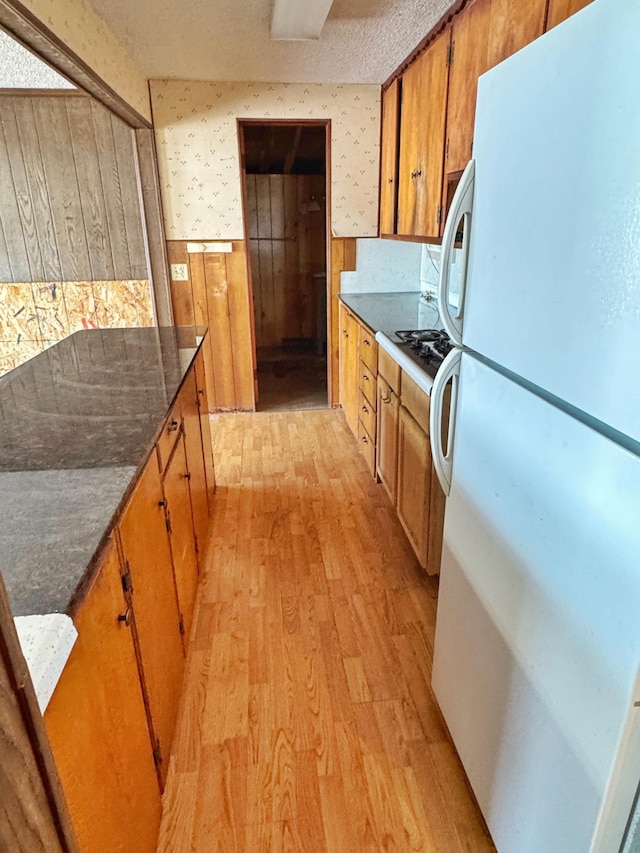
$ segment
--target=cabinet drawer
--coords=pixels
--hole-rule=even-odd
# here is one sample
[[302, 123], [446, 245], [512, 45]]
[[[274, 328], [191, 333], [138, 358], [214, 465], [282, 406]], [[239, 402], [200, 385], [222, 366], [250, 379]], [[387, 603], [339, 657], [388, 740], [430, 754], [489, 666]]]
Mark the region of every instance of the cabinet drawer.
[[362, 392], [370, 403], [375, 411], [376, 387], [376, 373], [371, 370], [363, 361], [359, 361], [359, 387]]
[[402, 370], [401, 385], [401, 403], [411, 414], [424, 431], [429, 435], [429, 422], [430, 400], [429, 396]]
[[159, 465], [161, 473], [164, 473], [180, 432], [180, 427], [182, 422], [181, 399], [181, 394], [176, 401], [169, 415], [156, 444]]
[[362, 392], [359, 393], [359, 419], [369, 435], [375, 439], [376, 433], [376, 411]]
[[384, 350], [381, 347], [378, 352], [378, 374], [382, 376], [390, 388], [398, 395], [400, 391], [401, 375], [401, 368], [393, 358]]
[[375, 476], [375, 443], [369, 434], [361, 421], [358, 422], [358, 437], [359, 445], [372, 476]]
[[359, 331], [359, 345], [360, 359], [364, 362], [374, 375], [377, 375], [378, 365], [378, 346], [373, 333], [364, 326], [361, 325]]

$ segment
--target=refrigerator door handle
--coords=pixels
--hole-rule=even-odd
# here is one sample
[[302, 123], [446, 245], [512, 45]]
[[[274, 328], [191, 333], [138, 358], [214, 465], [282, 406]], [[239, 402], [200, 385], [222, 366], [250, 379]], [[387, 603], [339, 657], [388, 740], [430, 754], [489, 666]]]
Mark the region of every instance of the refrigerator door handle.
[[[475, 182], [475, 160], [471, 159], [467, 164], [454, 195], [445, 226], [443, 235], [438, 290], [438, 308], [443, 324], [453, 343], [457, 345], [462, 345], [462, 333], [464, 302], [466, 283], [471, 221]], [[462, 218], [464, 222], [461, 267], [460, 289], [457, 311], [452, 315], [449, 298], [451, 266], [458, 224]]]
[[[433, 464], [442, 488], [447, 497], [450, 493], [453, 456], [458, 384], [462, 351], [455, 347], [446, 357], [436, 374], [430, 394], [430, 439]], [[442, 437], [444, 392], [449, 380], [453, 383], [450, 404], [450, 411], [446, 451], [443, 450]]]

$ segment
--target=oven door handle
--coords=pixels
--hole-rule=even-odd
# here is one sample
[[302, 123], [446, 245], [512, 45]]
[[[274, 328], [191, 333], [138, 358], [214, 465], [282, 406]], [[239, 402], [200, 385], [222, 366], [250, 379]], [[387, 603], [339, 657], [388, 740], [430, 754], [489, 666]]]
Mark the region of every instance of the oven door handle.
[[[462, 346], [462, 336], [464, 304], [468, 263], [470, 235], [475, 182], [475, 160], [471, 159], [467, 164], [454, 195], [443, 233], [440, 270], [437, 296], [439, 313], [444, 327], [455, 345]], [[455, 246], [455, 239], [459, 222], [463, 219], [463, 237], [461, 253], [460, 289], [457, 310], [452, 314], [449, 298], [451, 281], [451, 268]]]
[[[455, 427], [455, 420], [459, 378], [462, 350], [455, 348], [450, 351], [437, 371], [430, 394], [430, 439], [433, 464], [440, 483], [445, 495], [449, 496], [451, 485]], [[450, 380], [452, 384], [446, 451], [443, 447], [443, 435], [444, 393]]]

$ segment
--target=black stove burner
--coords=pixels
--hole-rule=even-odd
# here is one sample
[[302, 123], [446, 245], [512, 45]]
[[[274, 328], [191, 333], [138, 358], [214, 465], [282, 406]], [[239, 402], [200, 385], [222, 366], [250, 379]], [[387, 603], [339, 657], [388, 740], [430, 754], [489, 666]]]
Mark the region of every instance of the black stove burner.
[[403, 343], [413, 358], [430, 373], [436, 369], [453, 347], [449, 337], [444, 329], [428, 329], [422, 330], [396, 331], [396, 335]]

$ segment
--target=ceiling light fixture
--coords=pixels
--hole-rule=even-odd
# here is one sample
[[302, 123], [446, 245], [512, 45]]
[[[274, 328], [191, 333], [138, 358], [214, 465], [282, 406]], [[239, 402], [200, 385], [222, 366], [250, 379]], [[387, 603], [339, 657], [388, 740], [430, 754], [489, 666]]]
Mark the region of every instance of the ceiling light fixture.
[[318, 40], [332, 4], [333, 0], [274, 0], [271, 24], [271, 40]]

